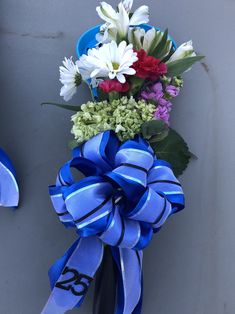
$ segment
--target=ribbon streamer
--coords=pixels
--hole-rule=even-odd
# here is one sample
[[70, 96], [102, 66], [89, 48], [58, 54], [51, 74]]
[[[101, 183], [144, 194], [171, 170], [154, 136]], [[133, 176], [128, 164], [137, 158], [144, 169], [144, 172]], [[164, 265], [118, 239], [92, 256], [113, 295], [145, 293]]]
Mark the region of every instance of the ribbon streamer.
[[4, 151], [0, 148], [0, 206], [9, 207], [17, 207], [19, 202], [19, 190], [18, 185], [16, 179], [16, 173], [11, 161]]
[[[110, 245], [117, 268], [117, 302], [115, 314], [141, 314], [142, 296], [142, 268], [143, 250], [150, 242], [154, 233], [158, 232], [169, 216], [184, 208], [184, 196], [181, 185], [174, 175], [169, 163], [157, 159], [150, 146], [142, 137], [138, 136], [121, 144], [113, 131], [106, 131], [94, 137], [73, 151], [73, 158], [64, 165], [59, 171], [55, 185], [49, 188], [52, 202], [60, 221], [67, 227], [75, 227], [79, 238], [72, 247], [52, 267], [49, 273], [52, 289], [52, 293], [47, 304], [43, 309], [42, 314], [64, 313], [72, 308], [80, 306], [91, 282], [102, 260], [103, 254], [103, 244]], [[83, 179], [75, 181], [70, 168], [74, 168], [83, 174]]]

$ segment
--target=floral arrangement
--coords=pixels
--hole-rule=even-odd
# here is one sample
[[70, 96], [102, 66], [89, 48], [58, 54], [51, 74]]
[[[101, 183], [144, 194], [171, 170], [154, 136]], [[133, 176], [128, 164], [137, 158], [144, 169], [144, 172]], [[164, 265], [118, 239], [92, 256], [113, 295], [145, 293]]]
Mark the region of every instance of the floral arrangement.
[[[195, 53], [191, 40], [178, 47], [167, 31], [149, 25], [149, 7], [144, 5], [133, 11], [133, 0], [123, 0], [118, 4], [117, 11], [104, 1], [96, 9], [104, 24], [88, 30], [79, 40], [77, 46], [78, 61], [72, 58], [65, 58], [60, 69], [60, 79], [62, 86], [60, 94], [66, 102], [70, 101], [84, 82], [89, 87], [92, 99], [86, 103], [77, 105], [59, 104], [54, 105], [73, 111], [71, 119], [73, 139], [70, 144], [73, 149], [72, 159], [64, 164], [58, 174], [56, 182], [49, 190], [53, 205], [60, 220], [65, 226], [75, 228], [79, 237], [69, 250], [49, 270], [52, 292], [42, 314], [62, 313], [80, 306], [91, 283], [106, 254], [111, 254], [115, 272], [115, 313], [122, 314], [141, 313], [142, 297], [142, 266], [143, 250], [150, 242], [154, 233], [158, 232], [169, 217], [184, 208], [184, 196], [181, 185], [177, 178], [187, 167], [191, 154], [186, 143], [180, 135], [170, 127], [170, 119], [174, 98], [178, 96], [183, 85], [183, 74], [191, 69], [192, 65], [203, 58]], [[73, 177], [71, 167], [82, 173], [83, 178], [78, 180]], [[100, 308], [93, 313], [105, 313]]]

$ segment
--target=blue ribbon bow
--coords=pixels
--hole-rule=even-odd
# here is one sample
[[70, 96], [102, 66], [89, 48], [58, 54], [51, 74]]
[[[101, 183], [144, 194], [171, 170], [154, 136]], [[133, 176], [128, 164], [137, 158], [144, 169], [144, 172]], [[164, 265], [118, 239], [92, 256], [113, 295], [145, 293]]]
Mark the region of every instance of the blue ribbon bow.
[[11, 161], [4, 151], [0, 148], [0, 206], [9, 207], [17, 207], [19, 202], [19, 190], [18, 185], [16, 179], [16, 173]]
[[[104, 244], [110, 245], [114, 259], [118, 269], [116, 314], [137, 314], [141, 312], [142, 296], [142, 267], [143, 249], [150, 243], [153, 233], [158, 231], [169, 216], [184, 208], [184, 195], [180, 184], [174, 175], [169, 164], [161, 160], [157, 160], [149, 144], [140, 136], [121, 144], [113, 131], [106, 131], [94, 137], [73, 151], [73, 158], [61, 168], [57, 177], [56, 185], [49, 188], [53, 205], [60, 220], [67, 227], [75, 227], [79, 236], [77, 241], [73, 245], [52, 267], [49, 272], [52, 290], [51, 295], [42, 313], [47, 314], [64, 313], [72, 308], [80, 306], [91, 282], [102, 260]], [[70, 168], [74, 168], [83, 174], [84, 178], [76, 182]]]

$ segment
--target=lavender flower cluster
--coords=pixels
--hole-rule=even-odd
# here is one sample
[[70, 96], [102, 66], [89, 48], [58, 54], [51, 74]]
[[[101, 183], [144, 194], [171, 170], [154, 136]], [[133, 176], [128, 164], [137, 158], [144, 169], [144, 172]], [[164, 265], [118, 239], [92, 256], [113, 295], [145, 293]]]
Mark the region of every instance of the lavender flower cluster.
[[170, 113], [172, 109], [172, 104], [170, 100], [178, 96], [180, 91], [180, 87], [178, 86], [173, 85], [172, 82], [168, 83], [158, 82], [145, 88], [141, 93], [141, 99], [143, 99], [147, 101], [152, 101], [156, 103], [157, 107], [154, 115], [156, 119], [158, 119], [162, 120], [168, 125], [170, 125]]

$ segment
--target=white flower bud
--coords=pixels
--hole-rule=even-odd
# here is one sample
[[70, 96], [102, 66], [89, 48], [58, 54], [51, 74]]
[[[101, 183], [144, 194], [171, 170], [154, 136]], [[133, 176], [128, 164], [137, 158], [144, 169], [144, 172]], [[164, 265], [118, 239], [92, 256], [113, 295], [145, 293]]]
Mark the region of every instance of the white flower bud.
[[133, 5], [133, 0], [123, 0], [123, 5], [125, 9], [127, 12], [128, 13], [130, 13]]
[[193, 43], [191, 40], [187, 42], [182, 44], [182, 45], [177, 48], [177, 49], [171, 57], [168, 62], [170, 62], [182, 59], [187, 57], [191, 57], [196, 56], [196, 53], [194, 52]]

